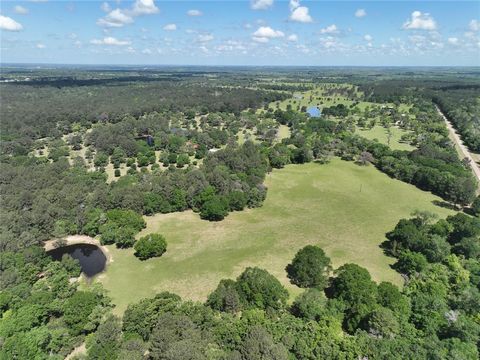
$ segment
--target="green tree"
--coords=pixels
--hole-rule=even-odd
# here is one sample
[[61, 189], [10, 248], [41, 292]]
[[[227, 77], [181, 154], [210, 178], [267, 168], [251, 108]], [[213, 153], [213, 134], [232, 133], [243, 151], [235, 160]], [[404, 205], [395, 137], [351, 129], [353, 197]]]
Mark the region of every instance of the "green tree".
[[399, 324], [392, 310], [383, 307], [379, 307], [372, 312], [368, 317], [366, 327], [369, 334], [375, 337], [382, 338], [391, 338], [395, 337], [398, 333], [400, 329]]
[[331, 291], [333, 297], [342, 301], [347, 305], [347, 309], [344, 321], [344, 327], [348, 332], [353, 333], [365, 318], [376, 306], [377, 286], [371, 279], [369, 271], [355, 264], [345, 264], [335, 271], [336, 277], [332, 280]]
[[316, 246], [308, 245], [297, 252], [291, 264], [287, 265], [286, 269], [288, 276], [295, 285], [305, 288], [308, 287], [315, 287], [323, 290], [328, 285], [328, 277], [331, 270], [331, 262], [322, 249]]
[[167, 245], [165, 238], [159, 234], [150, 234], [141, 238], [135, 243], [134, 247], [135, 251], [135, 255], [142, 260], [145, 260], [152, 257], [158, 257], [162, 255], [166, 251]]
[[472, 212], [475, 216], [480, 217], [480, 196], [477, 196], [473, 202], [471, 206]]
[[110, 315], [104, 323], [100, 324], [97, 330], [91, 339], [90, 338], [87, 344], [87, 351], [88, 359], [109, 360], [114, 360], [118, 358], [121, 342], [121, 323], [119, 319]]
[[177, 159], [176, 161], [177, 165], [178, 168], [182, 168], [184, 166], [189, 164], [190, 163], [190, 159], [188, 155], [186, 154], [180, 154]]
[[63, 307], [64, 316], [63, 318], [73, 335], [78, 335], [86, 332], [85, 327], [89, 320], [89, 316], [97, 304], [99, 299], [95, 293], [83, 291], [78, 291], [66, 301]]
[[265, 309], [269, 308], [276, 309], [280, 309], [284, 307], [288, 296], [288, 292], [275, 277], [270, 274], [265, 270], [255, 267], [253, 268], [249, 267], [237, 278], [237, 288], [242, 304], [248, 308], [254, 308]]
[[207, 300], [206, 305], [211, 307], [213, 309], [220, 311], [234, 313], [238, 312], [241, 308], [240, 298], [237, 289], [237, 285], [235, 281], [228, 279], [222, 279], [216, 289], [209, 295]]
[[318, 320], [325, 312], [325, 308], [327, 300], [323, 292], [315, 288], [311, 288], [306, 290], [296, 298], [291, 307], [292, 314], [298, 317], [305, 319], [314, 320]]
[[240, 350], [242, 360], [288, 360], [288, 353], [285, 347], [281, 344], [275, 343], [272, 337], [265, 328], [257, 325], [251, 328], [245, 337]]
[[200, 212], [200, 217], [203, 219], [213, 221], [218, 221], [223, 220], [228, 213], [228, 205], [226, 200], [222, 197], [215, 195], [202, 205]]

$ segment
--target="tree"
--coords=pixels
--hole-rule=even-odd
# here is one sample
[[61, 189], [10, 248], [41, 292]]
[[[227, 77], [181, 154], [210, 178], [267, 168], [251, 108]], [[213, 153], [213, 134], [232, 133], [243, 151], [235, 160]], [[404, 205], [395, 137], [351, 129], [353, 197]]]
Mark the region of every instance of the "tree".
[[263, 327], [256, 325], [251, 328], [245, 337], [240, 350], [242, 360], [288, 360], [288, 352], [282, 344], [276, 344], [273, 340], [272, 336]]
[[312, 287], [323, 289], [327, 286], [329, 273], [331, 270], [331, 262], [322, 249], [316, 246], [308, 245], [297, 252], [291, 264], [287, 265], [286, 269], [287, 273], [293, 284], [303, 288]]
[[477, 196], [473, 202], [471, 206], [472, 212], [475, 216], [480, 217], [480, 196]]
[[366, 328], [370, 335], [380, 338], [392, 338], [396, 336], [400, 330], [398, 322], [391, 310], [383, 307], [379, 307], [368, 316]]
[[427, 267], [428, 263], [426, 257], [422, 254], [417, 252], [407, 251], [402, 251], [399, 256], [397, 262], [395, 265], [395, 269], [401, 273], [409, 275], [423, 271]]
[[247, 198], [244, 192], [242, 191], [235, 190], [231, 192], [230, 192], [228, 196], [228, 200], [229, 208], [232, 211], [240, 211], [244, 209], [247, 204]]
[[200, 217], [203, 219], [213, 221], [218, 221], [223, 220], [228, 213], [228, 205], [226, 200], [222, 197], [214, 195], [202, 205], [200, 213]]
[[98, 300], [97, 295], [91, 292], [81, 291], [77, 291], [74, 295], [65, 302], [63, 309], [65, 322], [68, 326], [73, 335], [78, 335], [85, 332], [85, 327], [89, 320], [89, 316], [97, 304]]
[[211, 307], [213, 309], [220, 311], [234, 313], [238, 312], [241, 308], [240, 298], [237, 289], [237, 285], [235, 281], [228, 279], [222, 279], [216, 289], [209, 295], [207, 300], [206, 305]]
[[403, 320], [408, 320], [411, 312], [411, 308], [410, 303], [408, 298], [399, 291], [398, 287], [391, 283], [387, 282], [381, 282], [378, 286], [377, 300], [378, 304], [394, 312], [397, 317]]
[[275, 277], [270, 274], [265, 270], [255, 267], [254, 268], [248, 267], [237, 279], [237, 290], [243, 305], [248, 308], [254, 308], [265, 309], [269, 308], [276, 309], [280, 309], [285, 306], [288, 295], [287, 291]]
[[186, 154], [180, 154], [177, 159], [176, 161], [178, 169], [184, 166], [189, 164], [190, 163], [190, 159], [188, 155]]
[[323, 292], [315, 288], [311, 288], [306, 290], [296, 298], [292, 305], [291, 310], [292, 314], [303, 319], [318, 320], [325, 311], [325, 308], [327, 300]]
[[87, 349], [88, 359], [109, 360], [113, 360], [117, 359], [121, 343], [121, 324], [119, 319], [111, 315], [110, 315], [104, 323], [100, 324], [94, 335], [88, 342]]
[[142, 260], [145, 260], [152, 257], [158, 257], [162, 255], [166, 250], [167, 244], [165, 239], [162, 235], [158, 234], [150, 234], [141, 238], [135, 243], [134, 247], [135, 251], [135, 255]]
[[375, 308], [376, 304], [377, 286], [371, 279], [369, 272], [365, 269], [355, 264], [345, 264], [335, 271], [336, 277], [332, 280], [331, 291], [333, 297], [342, 301], [347, 305], [347, 310], [345, 315], [344, 324], [345, 329], [350, 333], [354, 333], [355, 331], [364, 320], [367, 315]]
[[359, 156], [357, 162], [359, 164], [365, 166], [373, 162], [374, 160], [374, 158], [372, 154], [367, 151], [363, 151]]
[[205, 359], [204, 350], [205, 344], [202, 338], [202, 333], [188, 317], [183, 315], [176, 315], [169, 313], [164, 313], [158, 319], [157, 324], [152, 333], [150, 340], [150, 358], [156, 360], [201, 360]]

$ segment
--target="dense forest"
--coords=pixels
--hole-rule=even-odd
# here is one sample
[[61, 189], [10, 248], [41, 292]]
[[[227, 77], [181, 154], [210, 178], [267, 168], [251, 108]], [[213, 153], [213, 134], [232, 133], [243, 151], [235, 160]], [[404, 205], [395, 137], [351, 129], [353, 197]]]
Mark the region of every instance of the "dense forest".
[[[478, 359], [480, 345], [480, 198], [477, 194], [478, 185], [468, 164], [458, 157], [435, 103], [448, 115], [472, 150], [479, 149], [478, 87], [471, 86], [476, 75], [463, 74], [463, 79], [455, 80], [456, 74], [422, 70], [412, 76], [411, 69], [326, 70], [302, 69], [226, 70], [214, 69], [190, 71], [89, 70], [17, 70], [4, 73], [1, 78], [14, 81], [0, 84], [1, 118], [0, 188], [1, 204], [0, 239], [0, 359], [61, 359], [83, 344], [87, 351], [77, 359], [207, 359], [211, 360], [304, 359]], [[103, 244], [132, 249], [141, 261], [164, 255], [170, 241], [160, 234], [138, 235], [146, 226], [147, 216], [191, 210], [204, 221], [221, 221], [232, 212], [261, 207], [269, 193], [264, 180], [273, 169], [281, 169], [290, 164], [327, 163], [334, 157], [363, 166], [372, 166], [387, 175], [443, 198], [441, 205], [456, 212], [443, 220], [423, 211], [401, 220], [387, 235], [381, 249], [396, 261], [392, 266], [404, 280], [403, 287], [387, 282], [375, 283], [368, 270], [350, 262], [335, 268], [323, 249], [310, 245], [300, 249], [285, 269], [289, 281], [302, 290], [292, 302], [284, 285], [264, 268], [246, 267], [236, 279], [223, 279], [205, 302], [193, 302], [161, 290], [157, 295], [129, 305], [122, 317], [113, 316], [114, 303], [99, 283], [83, 283], [79, 263], [68, 255], [55, 262], [42, 247], [47, 240], [57, 240], [57, 245], [68, 235], [87, 235]], [[360, 131], [373, 131], [379, 128], [387, 135], [385, 141], [365, 138]], [[306, 103], [321, 107], [321, 116], [309, 116]], [[400, 151], [392, 146], [393, 131], [400, 133], [398, 142], [406, 147]]]

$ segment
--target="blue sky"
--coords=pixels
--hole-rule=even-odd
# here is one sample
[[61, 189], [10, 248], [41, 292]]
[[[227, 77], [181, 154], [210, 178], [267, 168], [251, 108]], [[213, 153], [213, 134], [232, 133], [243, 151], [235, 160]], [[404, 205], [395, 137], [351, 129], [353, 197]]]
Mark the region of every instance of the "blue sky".
[[41, 63], [104, 64], [278, 65], [345, 65], [368, 66], [397, 65], [480, 65], [480, 1], [341, 1], [263, 0], [241, 1], [163, 1], [158, 0], [68, 1], [33, 0], [29, 1], [2, 1], [0, 6], [1, 62]]

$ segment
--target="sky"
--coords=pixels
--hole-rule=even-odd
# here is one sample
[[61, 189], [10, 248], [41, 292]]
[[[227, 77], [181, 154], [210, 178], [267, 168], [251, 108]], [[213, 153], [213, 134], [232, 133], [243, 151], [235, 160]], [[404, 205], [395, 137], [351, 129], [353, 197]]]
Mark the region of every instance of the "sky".
[[305, 1], [301, 0], [187, 1], [134, 0], [92, 1], [54, 1], [50, 0], [6, 1], [0, 1], [0, 62], [5, 63], [108, 64], [183, 65], [268, 65], [317, 66], [480, 66], [480, 1]]

